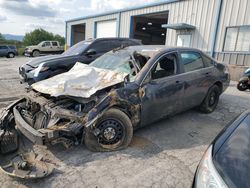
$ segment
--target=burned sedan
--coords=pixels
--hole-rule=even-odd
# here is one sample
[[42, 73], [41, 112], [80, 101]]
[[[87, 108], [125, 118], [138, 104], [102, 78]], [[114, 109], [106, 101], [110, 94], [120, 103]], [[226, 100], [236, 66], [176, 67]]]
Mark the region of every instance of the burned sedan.
[[[226, 66], [217, 62], [198, 50], [186, 48], [172, 48], [164, 46], [132, 46], [111, 51], [97, 59], [89, 65], [78, 63], [68, 72], [33, 84], [26, 96], [5, 109], [1, 121], [1, 128], [6, 132], [17, 129], [31, 141], [36, 144], [54, 144], [61, 143], [68, 147], [73, 144], [84, 143], [91, 151], [109, 151], [126, 148], [130, 143], [135, 129], [191, 108], [198, 107], [203, 112], [208, 113], [213, 112], [217, 105], [219, 97], [229, 84], [230, 79]], [[3, 133], [0, 139], [5, 139]]]

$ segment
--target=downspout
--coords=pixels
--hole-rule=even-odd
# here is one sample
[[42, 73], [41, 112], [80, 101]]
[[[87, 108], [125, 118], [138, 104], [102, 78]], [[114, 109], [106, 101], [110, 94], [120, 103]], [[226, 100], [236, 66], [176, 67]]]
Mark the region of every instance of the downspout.
[[117, 26], [118, 24], [117, 31], [117, 37], [120, 37], [120, 30], [121, 16], [121, 12], [118, 13], [118, 17]]
[[211, 40], [211, 46], [210, 55], [213, 57], [215, 57], [215, 49], [216, 43], [218, 32], [219, 25], [221, 14], [222, 7], [223, 1], [224, 0], [216, 0], [217, 2], [217, 10], [215, 20], [215, 25], [214, 29], [212, 33], [213, 33]]
[[65, 21], [65, 40], [64, 51], [68, 50], [67, 49], [67, 21]]

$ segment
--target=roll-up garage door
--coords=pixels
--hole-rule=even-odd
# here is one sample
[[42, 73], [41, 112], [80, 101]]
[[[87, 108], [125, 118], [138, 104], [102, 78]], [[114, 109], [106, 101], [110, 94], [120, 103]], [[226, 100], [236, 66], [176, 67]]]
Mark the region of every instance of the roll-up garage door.
[[116, 20], [110, 20], [108, 21], [101, 21], [96, 23], [96, 38], [109, 37], [116, 37], [117, 28], [116, 24]]

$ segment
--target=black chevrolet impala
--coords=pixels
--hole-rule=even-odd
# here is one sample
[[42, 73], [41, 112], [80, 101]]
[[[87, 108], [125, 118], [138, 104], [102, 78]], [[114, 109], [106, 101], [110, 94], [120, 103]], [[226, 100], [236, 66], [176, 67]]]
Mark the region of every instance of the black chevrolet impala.
[[56, 76], [36, 83], [32, 85], [30, 90], [25, 97], [11, 105], [5, 110], [1, 120], [1, 129], [6, 130], [17, 129], [30, 140], [37, 144], [55, 143], [64, 142], [65, 145], [72, 143], [84, 143], [90, 149], [96, 151], [108, 151], [126, 148], [132, 140], [133, 131], [139, 127], [150, 124], [161, 119], [192, 108], [197, 107], [204, 113], [208, 113], [213, 112], [217, 105], [220, 96], [224, 90], [228, 87], [230, 78], [226, 66], [211, 58], [199, 50], [188, 48], [174, 48], [163, 46], [132, 46], [130, 47], [117, 49], [109, 52], [95, 60], [89, 65], [78, 63], [68, 72]]

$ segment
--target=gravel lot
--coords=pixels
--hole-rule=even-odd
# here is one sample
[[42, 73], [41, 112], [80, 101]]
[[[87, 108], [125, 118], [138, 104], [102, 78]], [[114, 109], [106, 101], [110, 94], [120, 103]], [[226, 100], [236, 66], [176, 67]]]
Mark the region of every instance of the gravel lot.
[[[221, 97], [216, 111], [211, 114], [202, 114], [195, 110], [191, 110], [143, 128], [135, 132], [133, 141], [128, 149], [116, 152], [100, 153], [94, 153], [89, 151], [82, 145], [73, 147], [67, 150], [60, 146], [54, 146], [47, 150], [43, 147], [36, 148], [42, 151], [49, 160], [55, 165], [56, 169], [54, 173], [49, 177], [43, 179], [32, 181], [23, 181], [14, 179], [2, 174], [0, 176], [0, 181], [1, 187], [100, 187], [98, 188], [107, 187], [107, 188], [118, 187], [190, 187], [196, 167], [204, 152], [208, 145], [223, 127], [238, 114], [250, 107], [249, 92], [239, 92], [236, 88], [236, 82], [232, 82], [230, 86]], [[23, 86], [19, 84], [18, 67], [29, 60], [29, 58], [22, 58], [8, 59], [2, 58], [0, 61], [0, 108], [2, 108], [12, 101], [21, 96], [24, 91]]]

